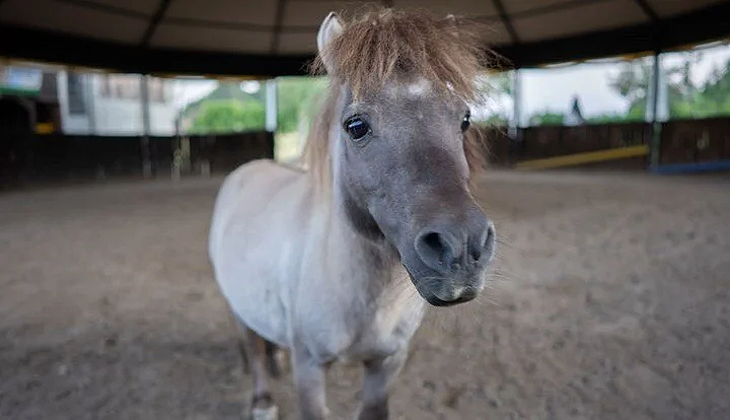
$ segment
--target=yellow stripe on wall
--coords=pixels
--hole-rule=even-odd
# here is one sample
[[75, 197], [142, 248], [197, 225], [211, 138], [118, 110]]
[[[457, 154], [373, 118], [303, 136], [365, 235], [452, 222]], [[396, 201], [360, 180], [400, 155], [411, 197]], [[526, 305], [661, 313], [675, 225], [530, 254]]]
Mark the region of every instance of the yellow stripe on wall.
[[37, 123], [35, 127], [35, 130], [37, 134], [50, 134], [54, 132], [54, 124], [52, 123]]
[[634, 146], [582, 153], [526, 161], [515, 164], [516, 169], [546, 169], [585, 164], [627, 158], [645, 156], [649, 153], [649, 145]]

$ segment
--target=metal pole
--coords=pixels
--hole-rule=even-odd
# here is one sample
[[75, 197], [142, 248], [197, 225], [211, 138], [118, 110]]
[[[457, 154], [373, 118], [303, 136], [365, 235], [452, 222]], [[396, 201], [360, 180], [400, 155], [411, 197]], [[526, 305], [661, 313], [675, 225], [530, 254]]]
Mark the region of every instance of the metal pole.
[[651, 104], [651, 133], [652, 135], [650, 149], [650, 170], [655, 171], [659, 165], [661, 141], [661, 132], [662, 126], [657, 116], [658, 112], [658, 103], [660, 94], [659, 90], [660, 84], [661, 69], [660, 64], [660, 51], [655, 51], [653, 65], [653, 70]]
[[271, 132], [275, 132], [277, 128], [277, 90], [276, 79], [270, 79], [265, 82], [266, 96], [265, 94], [266, 101], [265, 105], [266, 109], [265, 120], [265, 130]]
[[146, 179], [152, 176], [152, 167], [150, 159], [150, 141], [149, 137], [150, 129], [149, 93], [149, 76], [142, 74], [140, 80], [140, 90], [142, 106], [142, 128], [141, 145], [143, 165], [143, 175]]
[[96, 117], [96, 108], [95, 99], [97, 88], [97, 81], [100, 76], [90, 72], [83, 77], [84, 83], [82, 86], [89, 127], [89, 133], [93, 135], [97, 135], [101, 134], [98, 129]]
[[513, 117], [510, 126], [511, 131], [510, 136], [516, 139], [516, 131], [521, 127], [522, 109], [522, 92], [521, 73], [519, 69], [514, 69], [514, 76], [512, 82], [513, 110]]
[[513, 116], [510, 122], [508, 133], [510, 148], [509, 146], [511, 164], [516, 160], [517, 144], [520, 140], [520, 129], [522, 125], [522, 89], [521, 72], [517, 67], [514, 71], [514, 76], [512, 82], [513, 112]]

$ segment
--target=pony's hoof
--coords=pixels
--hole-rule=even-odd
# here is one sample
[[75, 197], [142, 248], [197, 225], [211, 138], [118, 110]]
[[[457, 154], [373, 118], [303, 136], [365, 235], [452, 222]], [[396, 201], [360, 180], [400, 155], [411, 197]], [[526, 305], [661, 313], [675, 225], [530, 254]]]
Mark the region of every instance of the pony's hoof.
[[278, 412], [278, 408], [275, 404], [264, 408], [260, 407], [252, 407], [250, 419], [253, 420], [279, 420]]
[[272, 396], [267, 392], [260, 395], [254, 396], [252, 400], [250, 416], [250, 420], [278, 420], [278, 407], [276, 406], [272, 397]]

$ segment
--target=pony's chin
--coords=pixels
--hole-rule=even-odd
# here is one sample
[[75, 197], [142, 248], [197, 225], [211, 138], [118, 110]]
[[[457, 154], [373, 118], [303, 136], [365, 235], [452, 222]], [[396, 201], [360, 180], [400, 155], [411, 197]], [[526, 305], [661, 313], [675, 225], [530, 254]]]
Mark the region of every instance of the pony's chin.
[[423, 287], [421, 282], [416, 279], [407, 267], [405, 268], [409, 276], [416, 289], [422, 298], [427, 301], [431, 305], [437, 307], [447, 307], [471, 301], [477, 297], [479, 293], [466, 293], [461, 295], [457, 298], [452, 300], [445, 300], [440, 298], [432, 291], [427, 288]]
[[471, 301], [477, 296], [473, 295], [466, 297], [462, 296], [454, 300], [450, 301], [445, 301], [440, 299], [433, 294], [428, 297], [422, 295], [427, 302], [433, 306], [438, 307], [447, 307]]

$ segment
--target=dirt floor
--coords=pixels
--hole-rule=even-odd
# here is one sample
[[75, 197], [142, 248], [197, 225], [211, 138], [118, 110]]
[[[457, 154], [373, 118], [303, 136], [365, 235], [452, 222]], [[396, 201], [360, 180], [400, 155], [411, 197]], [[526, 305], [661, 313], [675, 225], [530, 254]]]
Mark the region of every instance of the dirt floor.
[[[413, 343], [410, 360], [395, 386], [391, 406], [394, 419], [730, 419], [730, 179], [714, 177], [653, 177], [643, 174], [518, 173], [496, 172], [487, 177], [479, 194], [502, 239], [491, 295], [457, 308], [432, 309]], [[0, 194], [0, 419], [240, 419], [249, 397], [250, 378], [244, 375], [227, 310], [213, 280], [205, 249], [210, 211], [220, 179], [100, 185]], [[340, 364], [329, 373], [329, 404], [335, 419], [349, 419], [356, 404], [360, 370]], [[284, 419], [295, 419], [289, 373], [275, 387]]]

